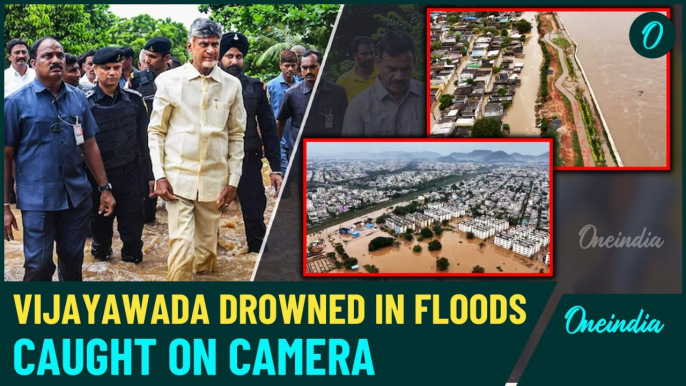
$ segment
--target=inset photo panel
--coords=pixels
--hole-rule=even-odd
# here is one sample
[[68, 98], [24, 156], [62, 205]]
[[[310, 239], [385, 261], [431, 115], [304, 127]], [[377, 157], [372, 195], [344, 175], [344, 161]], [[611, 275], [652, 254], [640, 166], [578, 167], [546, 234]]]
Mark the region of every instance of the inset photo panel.
[[[556, 170], [670, 170], [670, 47], [651, 57], [638, 46], [655, 39], [674, 40], [674, 29], [668, 8], [427, 8], [427, 51], [428, 97], [427, 134], [431, 137], [487, 138], [518, 137], [545, 137], [554, 140], [553, 162]], [[660, 29], [649, 29], [648, 21], [661, 19]]]
[[548, 277], [553, 275], [552, 240], [552, 162], [553, 140], [548, 138], [528, 139], [364, 139], [304, 139], [303, 245], [303, 276], [338, 276], [515, 276]]

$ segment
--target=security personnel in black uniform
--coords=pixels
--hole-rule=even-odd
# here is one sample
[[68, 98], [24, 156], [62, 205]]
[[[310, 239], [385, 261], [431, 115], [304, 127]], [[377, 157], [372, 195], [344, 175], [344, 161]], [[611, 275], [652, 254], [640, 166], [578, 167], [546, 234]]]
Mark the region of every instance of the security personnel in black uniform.
[[264, 84], [258, 79], [249, 77], [243, 74], [243, 59], [248, 52], [249, 44], [247, 38], [239, 33], [228, 33], [223, 35], [220, 45], [220, 65], [223, 70], [239, 79], [243, 88], [242, 94], [247, 115], [247, 120], [244, 141], [245, 156], [243, 162], [242, 176], [237, 190], [244, 221], [249, 252], [259, 252], [266, 232], [266, 227], [264, 223], [264, 214], [267, 202], [262, 177], [262, 148], [273, 172], [270, 177], [271, 185], [275, 188], [277, 195], [282, 183], [282, 177], [280, 171], [280, 150], [279, 137], [273, 112], [267, 97]]
[[[119, 87], [118, 83], [121, 76], [121, 66], [122, 52], [118, 49], [109, 47], [98, 50], [93, 57], [98, 85], [86, 95], [93, 115], [98, 125], [99, 131], [95, 136], [110, 183], [105, 189], [111, 189], [118, 203], [113, 216], [108, 217], [100, 216], [94, 208], [91, 224], [93, 237], [91, 253], [97, 259], [108, 260], [112, 252], [113, 220], [117, 217], [118, 229], [123, 245], [121, 256], [122, 261], [137, 263], [142, 261], [142, 236], [143, 222], [142, 195], [150, 192], [141, 190], [141, 174], [152, 182], [153, 178], [147, 138], [148, 115], [141, 94], [135, 91]], [[92, 197], [94, 202], [99, 202], [101, 191], [92, 179], [93, 191]]]
[[[144, 47], [146, 51], [146, 63], [148, 67], [146, 70], [139, 72], [138, 85], [137, 89], [142, 95], [147, 107], [149, 117], [152, 112], [152, 107], [154, 98], [156, 91], [156, 86], [154, 81], [157, 76], [168, 69], [167, 63], [170, 58], [171, 42], [169, 39], [162, 37], [154, 37], [148, 41]], [[157, 196], [154, 192], [144, 197], [143, 202], [143, 208], [145, 223], [154, 223], [155, 219], [157, 202]], [[145, 177], [142, 182], [145, 189], [155, 189], [148, 186], [149, 183]]]

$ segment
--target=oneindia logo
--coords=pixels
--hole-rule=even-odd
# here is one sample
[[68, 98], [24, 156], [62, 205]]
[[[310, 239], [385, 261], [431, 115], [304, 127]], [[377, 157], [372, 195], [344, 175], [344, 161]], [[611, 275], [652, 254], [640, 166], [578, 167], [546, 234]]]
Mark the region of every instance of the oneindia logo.
[[602, 318], [597, 320], [587, 319], [586, 311], [582, 306], [576, 305], [569, 309], [565, 316], [567, 333], [572, 334], [588, 332], [589, 333], [614, 333], [618, 332], [623, 333], [660, 333], [665, 326], [658, 319], [649, 319], [650, 315], [646, 313], [641, 309], [636, 318], [628, 320], [620, 319], [615, 319], [615, 313], [611, 314], [610, 320]]
[[623, 236], [621, 231], [616, 237], [611, 235], [606, 237], [598, 236], [596, 226], [587, 223], [579, 232], [580, 241], [579, 241], [581, 249], [598, 248], [661, 248], [664, 242], [660, 237], [652, 235], [645, 227], [640, 236]]

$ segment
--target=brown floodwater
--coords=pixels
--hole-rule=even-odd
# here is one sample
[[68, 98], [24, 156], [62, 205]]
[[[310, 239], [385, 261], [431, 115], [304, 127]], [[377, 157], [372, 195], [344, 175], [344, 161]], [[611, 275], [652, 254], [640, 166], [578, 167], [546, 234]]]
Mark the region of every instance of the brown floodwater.
[[629, 40], [629, 30], [633, 22], [642, 12], [558, 12], [560, 17], [568, 32], [579, 46], [578, 57], [588, 77], [621, 158], [624, 166], [666, 166], [666, 57], [655, 59], [644, 58], [634, 51]]
[[[86, 241], [83, 269], [83, 281], [165, 281], [167, 274], [168, 240], [167, 213], [162, 204], [162, 200], [158, 200], [157, 222], [153, 225], [145, 225], [143, 232], [143, 262], [139, 264], [124, 263], [120, 259], [121, 241], [115, 227], [112, 258], [105, 262], [94, 259], [90, 254], [90, 240]], [[245, 228], [237, 198], [223, 213], [220, 220], [220, 235], [218, 241], [218, 271], [209, 274], [192, 276], [194, 281], [246, 281], [250, 280], [259, 253], [248, 253], [245, 237]], [[15, 208], [13, 211], [21, 229], [14, 232], [15, 241], [5, 241], [4, 274], [5, 281], [21, 281], [24, 273], [23, 262], [24, 264], [21, 224], [21, 212]], [[276, 200], [271, 189], [267, 195], [268, 199], [265, 220], [268, 224]], [[266, 188], [269, 184], [269, 167], [264, 167], [263, 172], [263, 180]], [[57, 280], [56, 272], [52, 280]]]
[[[325, 239], [325, 253], [335, 251], [333, 244], [342, 242], [348, 255], [358, 259], [359, 273], [367, 273], [362, 267], [366, 264], [374, 265], [383, 273], [432, 273], [441, 272], [436, 269], [436, 259], [440, 257], [446, 257], [450, 263], [446, 273], [471, 273], [474, 266], [478, 265], [485, 268], [486, 273], [538, 273], [541, 268], [548, 273], [550, 268], [539, 262], [523, 257], [512, 252], [493, 245], [493, 238], [489, 239], [484, 247], [479, 247], [480, 240], [475, 239], [467, 240], [465, 233], [444, 231], [442, 235], [436, 238], [442, 243], [442, 250], [433, 252], [428, 251], [428, 240], [420, 242], [416, 240], [410, 242], [402, 241], [400, 247], [388, 247], [378, 251], [368, 252], [369, 241], [376, 237], [393, 237], [383, 231], [364, 230], [358, 238], [353, 238], [348, 235], [337, 235], [338, 225], [308, 237], [309, 243], [318, 239]], [[384, 213], [386, 208], [360, 218], [377, 217]], [[355, 271], [340, 269], [330, 272], [335, 273], [351, 273]], [[422, 246], [422, 251], [416, 254], [412, 249], [416, 245]], [[359, 218], [343, 223], [347, 226], [361, 219]], [[451, 221], [454, 226], [464, 218]]]
[[529, 21], [533, 26], [531, 33], [525, 34], [527, 38], [524, 44], [524, 58], [514, 58], [514, 63], [524, 63], [523, 71], [519, 74], [521, 78], [521, 86], [517, 87], [512, 106], [507, 109], [507, 114], [503, 118], [503, 122], [510, 125], [511, 136], [538, 136], [539, 132], [535, 125], [536, 113], [533, 107], [536, 101], [540, 84], [540, 68], [542, 61], [542, 52], [538, 40], [538, 36], [536, 22], [536, 12], [524, 12], [521, 17]]

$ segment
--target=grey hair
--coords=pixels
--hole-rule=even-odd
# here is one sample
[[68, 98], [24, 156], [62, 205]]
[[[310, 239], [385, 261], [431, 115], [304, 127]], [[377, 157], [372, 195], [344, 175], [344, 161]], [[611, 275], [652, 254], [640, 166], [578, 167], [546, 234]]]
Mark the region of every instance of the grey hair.
[[139, 62], [144, 62], [144, 58], [146, 57], [145, 49], [141, 49], [140, 53], [139, 54]]
[[222, 29], [221, 25], [217, 23], [206, 18], [201, 17], [194, 20], [191, 25], [189, 31], [188, 40], [192, 41], [193, 37], [206, 38], [214, 36], [222, 37]]

